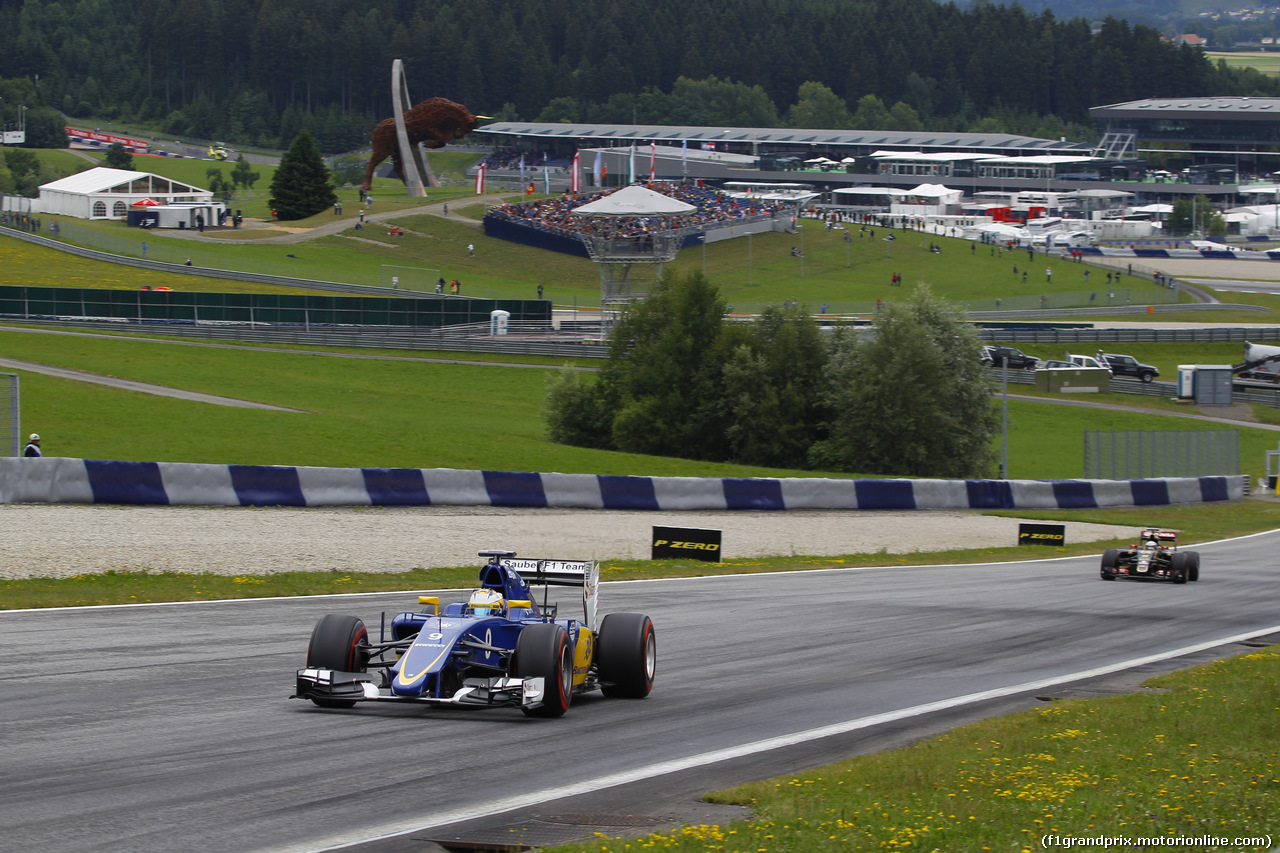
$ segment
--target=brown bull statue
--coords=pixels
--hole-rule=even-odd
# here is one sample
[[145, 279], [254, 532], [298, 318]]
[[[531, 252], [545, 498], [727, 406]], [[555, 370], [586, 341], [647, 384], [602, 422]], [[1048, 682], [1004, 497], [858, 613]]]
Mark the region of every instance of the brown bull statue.
[[[476, 129], [482, 116], [475, 116], [464, 106], [449, 100], [437, 97], [428, 99], [407, 110], [403, 116], [410, 146], [415, 146], [420, 142], [429, 148], [438, 149]], [[370, 190], [373, 173], [377, 166], [390, 156], [396, 176], [403, 181], [404, 175], [394, 117], [380, 121], [371, 136], [372, 149], [363, 186], [366, 191]]]

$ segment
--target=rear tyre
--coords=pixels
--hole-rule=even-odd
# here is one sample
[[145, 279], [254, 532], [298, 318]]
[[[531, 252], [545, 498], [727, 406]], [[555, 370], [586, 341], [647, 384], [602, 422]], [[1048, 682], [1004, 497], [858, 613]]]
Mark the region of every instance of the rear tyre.
[[1197, 551], [1187, 552], [1188, 564], [1188, 580], [1194, 582], [1199, 581], [1200, 556]]
[[656, 671], [656, 636], [651, 620], [644, 614], [617, 613], [605, 616], [600, 625], [597, 652], [597, 672], [602, 685], [602, 692], [606, 697], [643, 699], [651, 691]]
[[539, 677], [544, 678], [544, 698], [541, 707], [521, 709], [527, 716], [550, 718], [563, 716], [572, 701], [573, 659], [567, 633], [562, 626], [552, 623], [537, 623], [525, 627], [520, 633], [515, 650], [513, 676], [522, 678]]
[[[306, 668], [326, 669], [344, 672], [367, 672], [368, 650], [367, 646], [368, 636], [365, 625], [359, 618], [347, 615], [330, 614], [323, 617], [314, 628], [308, 650]], [[349, 708], [355, 706], [356, 701], [312, 697], [311, 701], [320, 707], [339, 708]]]
[[1188, 554], [1184, 552], [1172, 554], [1170, 565], [1173, 583], [1178, 584], [1183, 584], [1187, 583], [1189, 575], [1189, 565]]
[[1114, 581], [1116, 578], [1114, 571], [1118, 563], [1118, 549], [1106, 549], [1102, 555], [1101, 562], [1100, 575], [1103, 580], [1110, 581]]

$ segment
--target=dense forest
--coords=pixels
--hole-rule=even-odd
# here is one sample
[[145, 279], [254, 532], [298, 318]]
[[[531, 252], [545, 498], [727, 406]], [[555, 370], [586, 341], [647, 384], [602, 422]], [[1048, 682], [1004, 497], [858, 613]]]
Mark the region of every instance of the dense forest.
[[[425, 4], [414, 0], [23, 0], [0, 4], [6, 50], [0, 51], [0, 78], [29, 82], [40, 104], [74, 118], [142, 122], [184, 136], [284, 146], [305, 126], [328, 153], [366, 144], [370, 123], [390, 114], [390, 65], [395, 57], [406, 61], [411, 97], [443, 96], [465, 103], [475, 112], [509, 119], [671, 123], [792, 124], [830, 115], [833, 122], [876, 121], [887, 129], [915, 122], [927, 129], [1084, 133], [1088, 107], [1142, 97], [1280, 93], [1280, 83], [1213, 65], [1197, 49], [1171, 46], [1153, 29], [1109, 17], [1095, 33], [1085, 19], [1058, 20], [1052, 13], [980, 2], [963, 8], [922, 0], [654, 0], [641, 4], [602, 0], [481, 0]], [[698, 103], [698, 85], [714, 79], [710, 93], [737, 93], [722, 103]], [[805, 84], [809, 100], [828, 98], [834, 110], [798, 109]], [[0, 101], [0, 121], [12, 121], [13, 104]], [[742, 115], [743, 92], [757, 107]]]

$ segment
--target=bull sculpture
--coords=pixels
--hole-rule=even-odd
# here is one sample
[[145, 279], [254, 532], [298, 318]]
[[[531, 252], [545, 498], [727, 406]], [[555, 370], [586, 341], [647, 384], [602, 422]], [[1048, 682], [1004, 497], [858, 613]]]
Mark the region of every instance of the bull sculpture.
[[[441, 149], [452, 140], [461, 138], [478, 127], [480, 119], [489, 117], [473, 115], [465, 106], [443, 98], [436, 97], [428, 99], [412, 107], [403, 114], [410, 147], [424, 142], [426, 148]], [[372, 149], [363, 186], [365, 191], [370, 190], [372, 177], [377, 166], [390, 157], [397, 177], [404, 182], [404, 174], [394, 117], [380, 121], [374, 130], [371, 139]]]

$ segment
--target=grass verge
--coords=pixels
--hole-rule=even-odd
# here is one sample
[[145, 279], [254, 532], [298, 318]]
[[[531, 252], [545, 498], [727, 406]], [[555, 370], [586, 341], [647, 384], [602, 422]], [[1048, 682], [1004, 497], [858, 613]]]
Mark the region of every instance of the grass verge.
[[[1155, 844], [1183, 849], [1267, 850], [1275, 840], [1274, 807], [1280, 788], [1280, 755], [1274, 735], [1275, 714], [1280, 708], [1280, 645], [1148, 680], [1145, 693], [1106, 698], [1057, 701], [1036, 709], [967, 725], [904, 749], [862, 756], [801, 773], [744, 785], [710, 795], [711, 801], [752, 806], [755, 819], [723, 826], [705, 825], [629, 839], [598, 836], [593, 842], [549, 848], [560, 853], [619, 853], [626, 850], [780, 852], [902, 850], [947, 851], [1036, 850], [1099, 838], [1160, 838]], [[1109, 845], [1128, 850], [1130, 845], [1115, 840]]]
[[[474, 585], [478, 566], [419, 568], [406, 572], [302, 571], [236, 576], [201, 573], [177, 573], [142, 569], [65, 577], [0, 580], [0, 609], [9, 609], [126, 604], [466, 588]], [[1007, 547], [893, 554], [883, 552], [826, 556], [785, 556], [735, 559], [714, 563], [689, 560], [602, 560], [602, 580], [620, 580], [795, 571], [845, 567], [960, 564], [1096, 554], [1106, 547], [1128, 543], [1124, 540], [1069, 543], [1062, 547]], [[996, 512], [988, 514], [1006, 517], [1128, 525], [1136, 531], [1145, 525], [1179, 529], [1182, 544], [1191, 544], [1270, 530], [1280, 526], [1280, 506], [1254, 499], [1226, 503], [1134, 509]]]
[[[823, 472], [767, 469], [756, 466], [648, 456], [557, 445], [548, 439], [542, 417], [546, 380], [555, 370], [548, 358], [545, 370], [460, 363], [439, 363], [398, 354], [392, 359], [320, 357], [268, 347], [203, 346], [127, 336], [44, 334], [0, 327], [6, 357], [177, 388], [283, 406], [303, 413], [236, 409], [149, 395], [20, 371], [24, 424], [45, 436], [49, 455], [102, 459], [355, 467], [424, 467], [663, 476], [824, 476]], [[1164, 413], [1141, 414], [1014, 400], [1009, 405], [1009, 474], [1016, 479], [1073, 478], [1084, 470], [1084, 430], [1227, 428], [1217, 424], [1192, 424]], [[1276, 448], [1277, 433], [1241, 425], [1241, 471], [1253, 478], [1264, 474], [1265, 451]], [[1124, 404], [1158, 400], [1125, 395]], [[461, 363], [484, 360], [458, 354]], [[1014, 386], [1013, 394], [1026, 393], [1026, 386]]]

